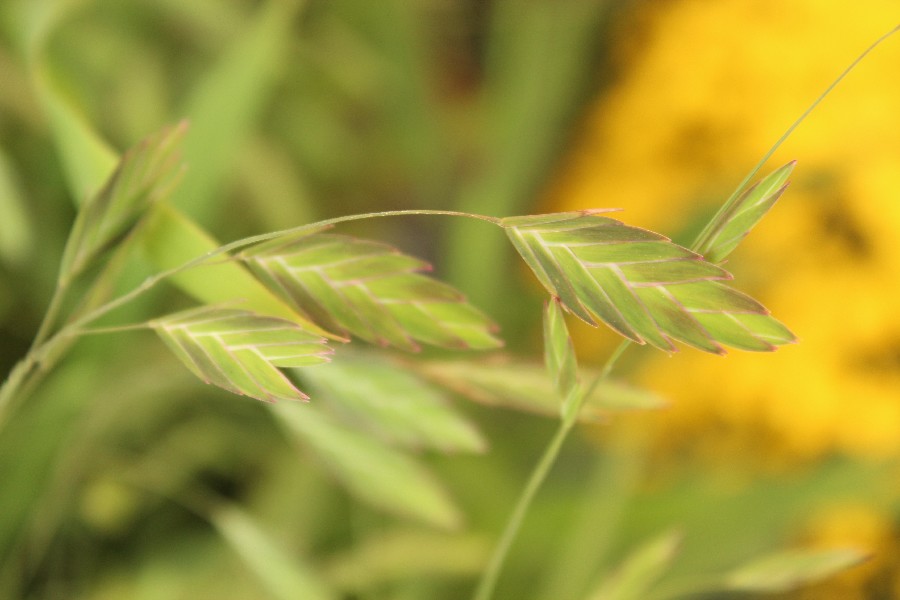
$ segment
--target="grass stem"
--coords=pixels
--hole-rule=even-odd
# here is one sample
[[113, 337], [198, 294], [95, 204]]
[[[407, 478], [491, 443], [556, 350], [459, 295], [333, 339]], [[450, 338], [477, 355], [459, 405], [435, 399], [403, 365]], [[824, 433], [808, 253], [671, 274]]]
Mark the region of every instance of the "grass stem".
[[[516, 538], [533, 500], [554, 464], [565, 441], [578, 419], [576, 418], [561, 421], [557, 430], [531, 474], [525, 487], [519, 497], [473, 596], [473, 600], [490, 600], [511, 547]], [[589, 388], [580, 394], [573, 415], [577, 415], [584, 402], [602, 380], [609, 376], [618, 360], [632, 342], [625, 340], [614, 350]]]

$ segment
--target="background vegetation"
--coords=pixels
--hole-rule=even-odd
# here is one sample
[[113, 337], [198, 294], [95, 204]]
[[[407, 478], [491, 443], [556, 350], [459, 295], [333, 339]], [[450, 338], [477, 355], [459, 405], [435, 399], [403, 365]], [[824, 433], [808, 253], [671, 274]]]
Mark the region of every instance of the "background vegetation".
[[[222, 241], [355, 212], [410, 208], [458, 209], [499, 216], [584, 207], [620, 207], [625, 221], [687, 241], [763, 152], [855, 55], [898, 22], [891, 0], [866, 0], [847, 5], [806, 1], [469, 1], [132, 0], [8, 0], [0, 4], [0, 353], [5, 372], [27, 350], [51, 294], [65, 237], [97, 163], [69, 143], [80, 126], [121, 151], [162, 126], [188, 117], [187, 172], [173, 203]], [[870, 563], [796, 597], [887, 598], [900, 594], [897, 559], [900, 342], [900, 262], [893, 242], [900, 229], [900, 87], [895, 77], [900, 47], [895, 39], [870, 56], [780, 150], [769, 167], [800, 160], [788, 194], [728, 264], [739, 280], [799, 335], [801, 343], [768, 356], [732, 353], [724, 360], [687, 349], [671, 358], [647, 350], [631, 353], [624, 367], [629, 376], [670, 399], [668, 410], [614, 417], [570, 443], [525, 525], [499, 589], [502, 598], [578, 598], [632, 547], [676, 526], [684, 538], [671, 580], [722, 569], [763, 551], [794, 545], [855, 543], [876, 551]], [[438, 496], [423, 510], [373, 502], [371, 494], [337, 485], [333, 456], [288, 431], [260, 404], [199, 385], [148, 333], [82, 342], [42, 388], [0, 424], [0, 596], [14, 598], [247, 598], [286, 595], [321, 577], [354, 598], [465, 598], [553, 423], [542, 418], [452, 398], [456, 410], [478, 425], [448, 455], [414, 439], [416, 466]], [[540, 350], [540, 293], [498, 232], [480, 224], [419, 217], [346, 227], [342, 230], [384, 240], [435, 263], [436, 271], [500, 323], [510, 353], [535, 356]], [[601, 362], [617, 341], [610, 332], [584, 329], [577, 332], [583, 352]], [[138, 318], [183, 305], [179, 291], [169, 287], [132, 309]], [[308, 420], [341, 413], [325, 376], [314, 391]], [[135, 282], [153, 267], [139, 252], [128, 266]]]

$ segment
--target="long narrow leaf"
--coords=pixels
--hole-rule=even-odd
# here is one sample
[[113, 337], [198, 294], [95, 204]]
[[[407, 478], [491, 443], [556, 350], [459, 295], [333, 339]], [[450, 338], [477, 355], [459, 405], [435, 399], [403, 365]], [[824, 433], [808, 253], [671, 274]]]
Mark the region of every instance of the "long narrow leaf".
[[331, 234], [315, 234], [280, 238], [245, 251], [240, 256], [262, 280], [288, 300], [295, 308], [333, 331], [352, 334], [373, 343], [414, 351], [419, 349], [419, 342], [454, 349], [485, 349], [498, 347], [501, 343], [494, 335], [496, 327], [488, 318], [468, 303], [460, 292], [450, 286], [418, 273], [431, 269], [427, 263], [401, 253], [388, 245]]
[[655, 539], [642, 545], [629, 555], [617, 569], [589, 596], [589, 600], [643, 600], [669, 568], [676, 555], [682, 537], [678, 532], [670, 531]]
[[389, 447], [370, 437], [343, 427], [311, 405], [297, 405], [279, 404], [273, 406], [273, 413], [278, 416], [287, 430], [315, 452], [322, 460], [329, 471], [358, 499], [381, 510], [447, 529], [455, 528], [461, 520], [461, 514], [443, 488], [429, 471], [411, 455]]
[[101, 188], [115, 168], [118, 157], [107, 141], [102, 138], [91, 126], [82, 112], [66, 98], [52, 78], [47, 68], [36, 65], [34, 72], [35, 91], [47, 115], [54, 141], [61, 159], [71, 195], [79, 205]]
[[36, 234], [19, 181], [4, 150], [0, 146], [0, 260], [14, 264], [21, 263], [31, 253], [36, 242]]
[[353, 592], [360, 595], [371, 589], [393, 583], [400, 583], [414, 579], [425, 579], [473, 577], [480, 573], [489, 557], [491, 540], [483, 534], [465, 532], [449, 534], [445, 532], [405, 527], [378, 532], [362, 540], [351, 548], [332, 557], [324, 567], [331, 581], [340, 586], [345, 593]]
[[315, 365], [329, 360], [330, 348], [324, 345], [325, 339], [303, 329], [294, 322], [260, 315], [247, 311], [203, 306], [150, 322], [151, 326], [174, 353], [193, 373], [206, 382], [235, 393], [266, 401], [308, 399], [277, 367], [294, 367]]
[[253, 16], [240, 36], [236, 37], [218, 60], [192, 88], [183, 110], [192, 123], [192, 134], [186, 143], [185, 155], [191, 169], [183, 184], [174, 195], [172, 203], [199, 222], [207, 223], [220, 205], [220, 197], [217, 193], [235, 162], [243, 143], [247, 138], [273, 90], [276, 79], [292, 38], [291, 33], [298, 11], [306, 4], [301, 0], [268, 0]]
[[[472, 400], [491, 406], [500, 406], [550, 416], [559, 416], [559, 397], [555, 390], [555, 383], [540, 364], [530, 362], [472, 361], [454, 360], [450, 361], [430, 361], [412, 365], [430, 379]], [[611, 412], [635, 410], [654, 410], [667, 406], [666, 401], [654, 393], [630, 386], [620, 381], [605, 379], [592, 388], [592, 393], [585, 399], [583, 408], [579, 414], [579, 419], [586, 422], [600, 421], [608, 417]], [[596, 372], [585, 370], [584, 375], [588, 381], [596, 377]]]
[[863, 562], [869, 558], [869, 554], [856, 548], [837, 548], [833, 549], [792, 550], [780, 552], [754, 560], [734, 570], [723, 577], [721, 589], [758, 593], [773, 593], [789, 591], [825, 579]]
[[291, 556], [244, 511], [236, 505], [223, 505], [217, 507], [210, 512], [209, 518], [216, 529], [232, 549], [237, 553], [248, 568], [261, 582], [274, 598], [285, 600], [294, 600], [300, 598], [307, 600], [332, 600], [338, 597], [337, 592], [331, 589], [313, 568]]
[[710, 353], [724, 354], [723, 344], [745, 350], [770, 351], [780, 345], [794, 341], [793, 335], [753, 299], [720, 282], [732, 278], [725, 270], [704, 260], [700, 255], [673, 243], [664, 236], [597, 214], [604, 211], [585, 211], [502, 219], [501, 223], [513, 244], [541, 282], [568, 310], [593, 326], [600, 320], [628, 339], [641, 344], [647, 343], [670, 352], [676, 349], [671, 341], [678, 340]]
[[477, 429], [450, 406], [442, 390], [408, 369], [367, 353], [360, 356], [342, 356], [340, 361], [312, 369], [299, 370], [298, 374], [318, 400], [328, 400], [347, 423], [362, 430], [371, 432], [385, 441], [417, 449], [426, 448], [447, 452], [478, 452], [484, 450], [486, 444]]

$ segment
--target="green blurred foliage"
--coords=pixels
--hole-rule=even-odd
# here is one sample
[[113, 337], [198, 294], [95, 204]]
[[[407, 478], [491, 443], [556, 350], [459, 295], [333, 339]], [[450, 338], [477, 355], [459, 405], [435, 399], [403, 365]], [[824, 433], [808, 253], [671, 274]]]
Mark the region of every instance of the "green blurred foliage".
[[[402, 1], [325, 0], [7, 0], [0, 4], [0, 356], [4, 373], [26, 352], [54, 287], [58, 263], [76, 208], [108, 174], [121, 150], [166, 125], [188, 118], [187, 173], [172, 203], [195, 223], [176, 215], [151, 229], [150, 242], [121, 258], [127, 274], [109, 286], [126, 288], [153, 270], [185, 259], [215, 244], [208, 235], [229, 239], [350, 213], [407, 208], [459, 209], [497, 216], [532, 213], [538, 196], [555, 171], [587, 102], [610, 82], [608, 45], [630, 4], [627, 0]], [[28, 400], [0, 419], [0, 598], [294, 598], [449, 599], [467, 596], [535, 458], [554, 425], [544, 417], [472, 405], [407, 374], [362, 362], [307, 377], [315, 394], [311, 406], [279, 405], [274, 409], [200, 385], [148, 333], [130, 333], [80, 343]], [[637, 546], [675, 525], [683, 532], [682, 551], [665, 576], [676, 584], [692, 575], [725, 568], [796, 538], [798, 519], [812, 507], [837, 498], [866, 496], [887, 509], [896, 509], [892, 465], [862, 465], [836, 457], [784, 478], [751, 479], [687, 465], [660, 476], [638, 427], [621, 432], [600, 424], [601, 435], [574, 439], [530, 516], [502, 580], [498, 598], [580, 599]], [[347, 232], [379, 238], [425, 259], [499, 323], [513, 353], [538, 354], [540, 293], [524, 279], [502, 234], [483, 225], [420, 218], [347, 226]], [[171, 286], [128, 309], [123, 317], [146, 318], [184, 304], [182, 293]], [[195, 293], [228, 298], [233, 270], [210, 275]], [[394, 392], [423, 397], [422, 426], [406, 404], [385, 408]], [[375, 430], [359, 415], [368, 411], [396, 418], [397, 430]], [[374, 377], [369, 394], [347, 385], [346, 377]]]

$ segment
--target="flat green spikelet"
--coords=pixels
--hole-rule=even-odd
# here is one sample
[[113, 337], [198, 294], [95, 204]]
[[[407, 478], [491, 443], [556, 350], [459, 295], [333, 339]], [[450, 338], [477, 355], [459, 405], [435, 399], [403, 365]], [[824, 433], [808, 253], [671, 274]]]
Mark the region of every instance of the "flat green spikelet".
[[102, 189], [84, 203], [77, 217], [65, 249], [61, 266], [62, 278], [74, 277], [118, 239], [132, 229], [145, 214], [150, 206], [170, 193], [181, 169], [180, 154], [181, 146], [187, 127], [186, 122], [176, 126], [168, 128], [146, 138], [126, 153]]
[[708, 261], [721, 264], [730, 254], [769, 211], [785, 191], [789, 183], [788, 180], [797, 161], [792, 161], [768, 175], [760, 181], [747, 189], [712, 222], [700, 240], [697, 249]]
[[354, 335], [371, 343], [413, 351], [419, 350], [421, 343], [452, 349], [491, 349], [503, 344], [494, 335], [496, 325], [468, 302], [457, 289], [420, 273], [431, 269], [430, 265], [384, 244], [335, 234], [316, 233], [285, 236], [246, 250], [239, 255], [264, 282], [301, 312], [334, 332]]
[[332, 351], [325, 343], [325, 339], [300, 327], [297, 323], [248, 311], [216, 307], [204, 307], [174, 314], [151, 322], [150, 325], [173, 352], [195, 375], [204, 381], [235, 393], [270, 402], [281, 400], [304, 400], [308, 397], [296, 387], [279, 368], [310, 366], [327, 362]]
[[672, 242], [662, 235], [627, 225], [593, 211], [585, 211], [503, 219], [501, 223], [515, 247], [543, 285], [568, 310], [592, 326], [601, 321], [625, 337], [639, 344], [647, 343], [669, 352], [676, 350], [673, 339], [711, 353], [724, 354], [723, 344], [745, 350], [768, 351], [794, 340], [794, 336], [768, 313], [767, 309], [748, 296], [721, 282], [732, 278], [728, 272], [697, 254]]

